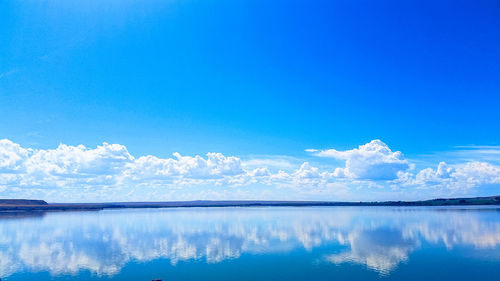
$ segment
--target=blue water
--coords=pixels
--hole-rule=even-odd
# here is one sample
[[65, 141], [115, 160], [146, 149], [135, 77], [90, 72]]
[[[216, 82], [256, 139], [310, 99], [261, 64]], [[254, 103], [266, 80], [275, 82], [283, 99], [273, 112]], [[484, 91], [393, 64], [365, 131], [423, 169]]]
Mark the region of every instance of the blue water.
[[95, 212], [59, 212], [28, 216], [0, 216], [0, 276], [1, 280], [120, 280], [149, 281], [155, 278], [166, 280], [408, 280], [500, 280], [500, 209], [488, 207], [322, 207], [276, 208], [247, 208], [137, 209], [110, 210]]

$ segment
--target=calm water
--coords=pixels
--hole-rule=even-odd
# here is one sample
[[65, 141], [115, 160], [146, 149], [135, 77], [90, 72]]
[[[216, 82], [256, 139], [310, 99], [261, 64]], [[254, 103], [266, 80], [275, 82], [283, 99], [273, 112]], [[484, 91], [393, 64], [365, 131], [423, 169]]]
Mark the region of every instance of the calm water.
[[150, 280], [154, 278], [169, 280], [345, 280], [472, 280], [500, 280], [500, 209], [490, 208], [324, 207], [304, 208], [260, 208], [130, 209], [94, 212], [49, 213], [42, 216], [22, 217], [0, 217], [0, 277], [4, 280]]

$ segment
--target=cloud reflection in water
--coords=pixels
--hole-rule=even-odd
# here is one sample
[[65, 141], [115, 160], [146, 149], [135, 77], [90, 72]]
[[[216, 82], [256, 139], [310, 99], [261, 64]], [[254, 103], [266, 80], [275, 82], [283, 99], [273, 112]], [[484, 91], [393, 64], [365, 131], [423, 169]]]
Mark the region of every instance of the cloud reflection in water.
[[298, 249], [302, 249], [314, 255], [314, 250], [332, 244], [339, 250], [326, 255], [320, 254], [315, 258], [335, 264], [354, 263], [363, 265], [382, 274], [388, 274], [403, 262], [410, 262], [410, 255], [425, 243], [452, 249], [457, 246], [469, 246], [480, 249], [490, 249], [500, 246], [500, 221], [488, 219], [488, 214], [498, 215], [496, 210], [460, 210], [392, 208], [233, 208], [191, 209], [122, 210], [93, 212], [51, 213], [38, 218], [0, 219], [0, 276], [5, 277], [20, 271], [48, 271], [51, 275], [76, 274], [82, 270], [89, 270], [92, 274], [114, 276], [129, 262], [146, 262], [158, 259], [167, 259], [174, 265], [181, 261], [196, 260], [211, 263], [237, 258], [244, 254], [262, 254], [285, 253]]

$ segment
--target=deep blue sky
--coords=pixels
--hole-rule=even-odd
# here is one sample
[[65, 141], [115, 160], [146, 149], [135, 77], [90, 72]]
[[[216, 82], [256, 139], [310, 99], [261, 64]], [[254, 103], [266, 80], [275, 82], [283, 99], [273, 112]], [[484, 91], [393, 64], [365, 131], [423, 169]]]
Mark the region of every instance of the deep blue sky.
[[0, 110], [4, 122], [0, 122], [1, 135], [25, 144], [32, 142], [41, 147], [52, 147], [60, 143], [95, 145], [103, 141], [121, 143], [137, 154], [153, 153], [168, 154], [175, 151], [191, 154], [218, 151], [233, 154], [284, 154], [310, 147], [340, 146], [346, 148], [378, 138], [407, 153], [418, 153], [469, 144], [500, 144], [500, 1], [241, 1], [2, 1], [0, 11], [0, 72], [12, 74], [0, 78]]
[[350, 149], [375, 139], [381, 139], [393, 149], [414, 157], [465, 145], [500, 145], [500, 1], [421, 0], [417, 1], [245, 1], [130, 1], [93, 0], [85, 1], [62, 1], [0, 1], [0, 138], [7, 138], [26, 147], [41, 149], [54, 148], [60, 143], [93, 147], [103, 142], [124, 144], [134, 156], [150, 154], [165, 158], [173, 152], [190, 155], [220, 152], [226, 155], [303, 155], [306, 148]]

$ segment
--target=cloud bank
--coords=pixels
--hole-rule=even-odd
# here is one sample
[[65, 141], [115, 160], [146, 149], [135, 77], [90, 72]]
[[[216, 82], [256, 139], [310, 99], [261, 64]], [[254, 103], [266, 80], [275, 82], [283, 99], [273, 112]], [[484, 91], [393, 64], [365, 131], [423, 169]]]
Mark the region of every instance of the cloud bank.
[[[298, 167], [286, 162], [281, 170], [274, 160], [270, 166], [266, 160], [251, 159], [248, 163], [236, 156], [226, 156], [220, 153], [208, 153], [203, 156], [184, 156], [175, 152], [171, 158], [161, 158], [151, 155], [136, 157], [132, 156], [124, 145], [103, 143], [95, 148], [89, 148], [82, 145], [74, 146], [61, 144], [55, 149], [43, 149], [27, 148], [4, 138], [0, 143], [0, 192], [12, 194], [18, 192], [26, 195], [28, 190], [52, 190], [77, 189], [82, 190], [123, 188], [138, 189], [158, 188], [181, 189], [199, 186], [221, 187], [226, 188], [256, 186], [265, 187], [264, 190], [284, 188], [290, 188], [298, 192], [312, 192], [328, 189], [345, 192], [362, 187], [376, 187], [385, 188], [389, 191], [396, 189], [445, 189], [451, 192], [469, 190], [483, 185], [500, 184], [500, 167], [487, 162], [474, 161], [451, 165], [442, 162], [435, 168], [426, 168], [419, 170], [399, 151], [392, 151], [383, 141], [375, 140], [350, 150], [341, 151], [334, 149], [320, 150], [312, 149], [306, 150], [313, 155], [327, 159], [332, 158], [337, 160], [328, 165], [315, 165], [305, 161]], [[340, 160], [345, 162], [343, 166], [334, 165]]]

